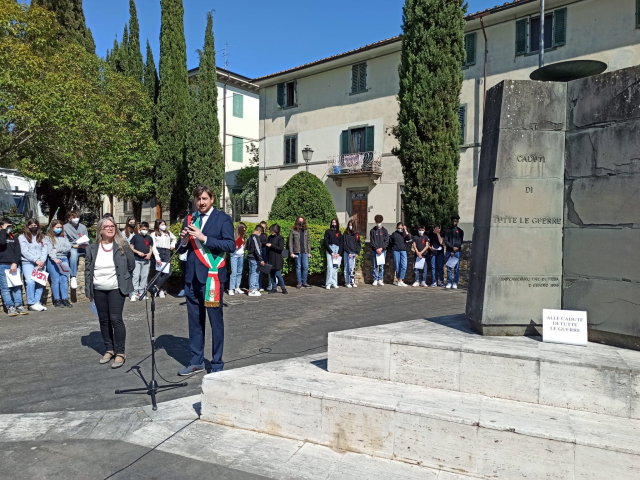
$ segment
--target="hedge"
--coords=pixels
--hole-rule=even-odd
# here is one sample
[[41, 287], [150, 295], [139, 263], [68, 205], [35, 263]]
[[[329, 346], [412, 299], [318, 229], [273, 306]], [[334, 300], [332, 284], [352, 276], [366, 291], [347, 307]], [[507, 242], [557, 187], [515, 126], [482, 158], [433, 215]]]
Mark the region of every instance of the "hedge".
[[[326, 250], [323, 245], [325, 232], [329, 224], [308, 224], [308, 231], [310, 235], [311, 257], [309, 261], [309, 274], [324, 274], [326, 271]], [[281, 234], [284, 238], [285, 248], [289, 249], [289, 233], [295, 222], [293, 221], [270, 221], [268, 225], [278, 223], [281, 229]], [[282, 273], [284, 275], [295, 270], [295, 259], [288, 258], [284, 263]], [[180, 262], [177, 255], [172, 262], [172, 276], [181, 276]], [[169, 228], [178, 238], [181, 230], [182, 223], [176, 223]], [[243, 222], [247, 225], [247, 237], [252, 233], [258, 223]], [[356, 262], [357, 269], [361, 264], [364, 252], [364, 238], [361, 236], [362, 251]], [[245, 264], [243, 273], [248, 272], [248, 261], [245, 253]]]

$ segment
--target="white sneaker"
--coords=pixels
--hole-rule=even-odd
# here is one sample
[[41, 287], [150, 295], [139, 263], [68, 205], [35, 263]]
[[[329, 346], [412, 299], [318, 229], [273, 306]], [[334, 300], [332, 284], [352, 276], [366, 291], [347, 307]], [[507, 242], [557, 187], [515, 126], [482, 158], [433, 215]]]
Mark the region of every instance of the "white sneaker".
[[445, 288], [447, 289], [451, 289], [452, 288], [452, 284], [450, 283], [448, 283]]
[[166, 296], [165, 292], [163, 291], [165, 290], [160, 290], [159, 294], [158, 295], [159, 298], [165, 298]]
[[357, 288], [357, 284], [355, 283], [353, 283], [352, 286], [353, 288]]
[[424, 281], [420, 283], [420, 286], [425, 287], [427, 287], [426, 281], [425, 283]]
[[46, 307], [45, 307], [39, 303], [37, 303], [32, 305], [31, 305], [28, 309], [32, 311], [42, 311], [46, 310]]
[[453, 289], [457, 289], [458, 287], [457, 283], [453, 283], [452, 286]]
[[261, 296], [261, 293], [258, 291], [255, 290], [248, 293], [248, 296], [257, 297], [257, 296]]
[[137, 301], [137, 295], [133, 294], [135, 295], [133, 295], [130, 297], [130, 301], [133, 302]]
[[413, 287], [418, 287], [420, 285], [419, 282], [418, 283], [417, 281], [413, 283], [412, 286]]
[[241, 290], [238, 286], [238, 288], [236, 288], [235, 293], [239, 294], [243, 294], [242, 288]]
[[376, 286], [378, 285], [378, 281], [376, 280], [374, 280], [372, 286]]
[[404, 287], [409, 286], [401, 280], [399, 282], [398, 280], [397, 286], [398, 286]]
[[229, 290], [228, 293], [228, 295], [233, 296], [235, 295], [235, 291], [233, 290]]
[[331, 287], [331, 285], [326, 285], [326, 289], [329, 290]]
[[347, 288], [352, 288], [352, 285], [351, 284], [347, 284], [346, 287]]
[[383, 281], [378, 281], [378, 286], [384, 286], [384, 285]]
[[71, 277], [70, 284], [71, 288], [73, 289], [77, 289], [77, 277]]
[[260, 287], [259, 292], [264, 292], [265, 291], [262, 287], [261, 289]]
[[340, 287], [337, 285], [333, 285], [334, 288], [337, 289]]

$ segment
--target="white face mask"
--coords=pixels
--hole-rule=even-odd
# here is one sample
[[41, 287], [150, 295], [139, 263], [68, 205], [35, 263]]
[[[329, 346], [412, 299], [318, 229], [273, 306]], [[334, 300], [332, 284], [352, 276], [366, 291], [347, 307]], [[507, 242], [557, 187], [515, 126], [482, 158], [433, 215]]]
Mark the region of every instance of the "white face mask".
[[401, 233], [405, 230], [403, 228], [399, 228], [396, 230], [400, 233]]
[[382, 228], [383, 223], [382, 225], [382, 223], [379, 223], [377, 224], [378, 228]]
[[353, 230], [353, 226], [350, 225], [349, 228], [349, 230]]
[[77, 225], [79, 222], [80, 221], [79, 218], [75, 218], [70, 221], [75, 225]]
[[421, 237], [424, 233], [424, 230], [423, 232], [422, 230], [418, 232]]
[[144, 236], [145, 235], [148, 233], [148, 230], [144, 229], [142, 230], [140, 230], [140, 234]]
[[166, 231], [167, 228], [166, 225], [162, 225], [158, 228], [162, 231]]

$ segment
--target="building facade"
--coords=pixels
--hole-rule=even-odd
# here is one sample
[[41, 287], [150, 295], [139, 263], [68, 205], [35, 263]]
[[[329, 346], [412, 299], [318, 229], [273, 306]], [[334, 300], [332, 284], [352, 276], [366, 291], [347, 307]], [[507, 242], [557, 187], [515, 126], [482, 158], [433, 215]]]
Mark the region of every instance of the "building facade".
[[[217, 72], [218, 84], [218, 116], [220, 127], [220, 140], [224, 148], [225, 162], [225, 188], [219, 204], [229, 213], [233, 213], [233, 207], [232, 194], [237, 193], [236, 182], [236, 176], [240, 169], [250, 165], [251, 154], [246, 150], [251, 144], [258, 148], [259, 114], [259, 101], [258, 88], [249, 78], [218, 67]], [[135, 205], [132, 201], [105, 197], [103, 201], [103, 212], [112, 212], [117, 222], [123, 224], [128, 216], [133, 215]], [[161, 218], [155, 199], [143, 203], [140, 221], [147, 221], [151, 223], [157, 218]], [[190, 80], [198, 75], [198, 67], [188, 71]], [[162, 218], [168, 220], [170, 212], [165, 209], [161, 212]], [[245, 209], [257, 211], [257, 206], [250, 206], [244, 205]]]
[[[260, 88], [260, 183], [259, 216], [266, 219], [276, 192], [295, 174], [306, 168], [323, 180], [332, 196], [341, 222], [355, 216], [362, 234], [372, 228], [375, 214], [383, 215], [386, 227], [395, 227], [396, 221], [402, 221], [403, 176], [399, 160], [391, 153], [397, 142], [391, 131], [397, 120], [398, 67], [400, 59], [401, 37], [394, 37], [358, 49], [253, 80]], [[464, 77], [460, 100], [461, 145], [458, 175], [460, 224], [470, 240], [472, 232], [481, 141], [484, 92], [504, 79], [527, 79], [538, 66], [540, 19], [540, 0], [516, 0], [511, 3], [466, 16], [465, 43], [467, 58], [462, 66]], [[545, 64], [578, 59], [591, 59], [606, 62], [609, 71], [640, 64], [640, 17], [637, 0], [546, 0], [545, 27]], [[308, 145], [314, 151], [311, 161], [305, 164], [301, 151]]]

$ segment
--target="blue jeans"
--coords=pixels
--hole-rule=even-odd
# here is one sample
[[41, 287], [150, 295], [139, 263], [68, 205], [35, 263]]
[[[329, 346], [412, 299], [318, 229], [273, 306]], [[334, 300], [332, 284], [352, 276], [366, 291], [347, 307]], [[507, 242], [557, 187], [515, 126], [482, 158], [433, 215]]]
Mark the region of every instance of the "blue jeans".
[[425, 282], [426, 284], [427, 279], [427, 275], [428, 269], [426, 266], [426, 262], [425, 264], [425, 268], [420, 270], [414, 269], [414, 282]]
[[76, 277], [77, 275], [78, 262], [79, 254], [79, 250], [74, 248], [71, 248], [69, 259], [70, 269], [71, 271], [70, 276], [72, 277]]
[[[376, 260], [377, 254], [375, 250], [372, 250], [373, 270], [373, 276], [374, 281], [383, 281], [384, 275], [384, 264], [378, 266]], [[384, 255], [386, 261], [386, 250], [383, 250], [382, 255]]]
[[[6, 308], [22, 306], [23, 305], [22, 298], [21, 286], [9, 287], [6, 276], [5, 271], [11, 269], [11, 264], [0, 264], [0, 291], [3, 302]], [[21, 276], [21, 269], [19, 265], [17, 268], [17, 275]]]
[[399, 281], [403, 280], [405, 276], [407, 267], [407, 251], [393, 251], [394, 262], [395, 264], [396, 276]]
[[[454, 270], [453, 275], [453, 283], [457, 284], [459, 280], [459, 276], [460, 262], [459, 263], [460, 255], [460, 251], [456, 251], [458, 252], [454, 252], [454, 256], [458, 258], [458, 262], [453, 270]], [[449, 267], [447, 267], [447, 275], [448, 283], [452, 283], [452, 269]], [[447, 253], [446, 258], [447, 262], [451, 257], [450, 253]]]
[[260, 288], [259, 279], [262, 274], [258, 272], [258, 261], [251, 259], [249, 259], [249, 291], [256, 291]]
[[325, 286], [338, 286], [338, 273], [339, 267], [335, 267], [333, 261], [332, 253], [337, 254], [339, 250], [339, 245], [330, 245], [331, 251], [326, 253], [327, 262], [327, 266], [326, 279]]
[[430, 260], [432, 273], [432, 284], [437, 284], [438, 280], [442, 284], [444, 284], [444, 275], [443, 271], [444, 261], [444, 254], [445, 253], [441, 252], [434, 255], [433, 254], [430, 256]]
[[270, 272], [270, 286], [273, 290], [277, 290], [277, 289], [278, 283], [283, 291], [286, 289], [282, 275], [280, 270], [276, 271], [272, 269]]
[[[41, 297], [43, 290], [43, 285], [37, 283], [31, 279], [31, 274], [36, 267], [36, 265], [31, 263], [27, 261], [22, 261], [22, 269], [25, 273], [24, 277], [26, 289], [27, 303], [29, 305], [33, 305], [40, 302]], [[47, 271], [44, 267], [42, 271]]]
[[309, 253], [300, 253], [295, 257], [296, 265], [296, 269], [297, 281], [299, 285], [307, 284], [308, 273], [309, 263]]
[[244, 256], [238, 256], [230, 255], [231, 271], [229, 289], [231, 291], [236, 289], [240, 287], [241, 282], [244, 263]]
[[[47, 270], [50, 275], [50, 281], [52, 293], [54, 300], [64, 300], [68, 299], [69, 280], [67, 274], [62, 273], [57, 264], [49, 259], [47, 261]], [[68, 259], [61, 259], [63, 263], [68, 263]]]
[[349, 252], [345, 251], [343, 254], [343, 264], [345, 283], [346, 285], [355, 284], [355, 266], [352, 271], [349, 267], [349, 254], [356, 255], [354, 252]]

